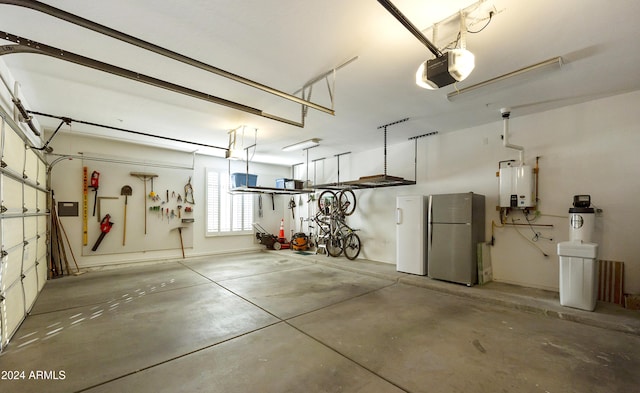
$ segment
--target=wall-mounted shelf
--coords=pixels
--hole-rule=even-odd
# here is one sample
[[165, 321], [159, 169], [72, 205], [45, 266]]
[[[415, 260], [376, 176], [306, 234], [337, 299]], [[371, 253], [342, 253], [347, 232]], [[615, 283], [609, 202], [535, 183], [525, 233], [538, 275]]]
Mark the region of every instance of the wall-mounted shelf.
[[298, 194], [307, 194], [317, 192], [313, 189], [287, 189], [267, 187], [255, 187], [243, 186], [241, 187], [237, 187], [230, 190], [229, 193], [233, 194], [250, 193], [275, 194], [291, 195]]

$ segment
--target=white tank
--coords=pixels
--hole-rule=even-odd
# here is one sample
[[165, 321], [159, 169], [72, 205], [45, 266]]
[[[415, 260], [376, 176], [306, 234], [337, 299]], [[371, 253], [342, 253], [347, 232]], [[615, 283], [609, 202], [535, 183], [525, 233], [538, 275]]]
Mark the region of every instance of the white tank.
[[535, 185], [533, 169], [530, 165], [524, 165], [512, 166], [510, 162], [506, 162], [499, 170], [499, 177], [500, 207], [523, 208], [536, 206], [535, 200], [534, 189]]
[[585, 208], [575, 207], [569, 209], [569, 237], [570, 241], [581, 241], [585, 243], [591, 242], [595, 225], [595, 212], [593, 208]]

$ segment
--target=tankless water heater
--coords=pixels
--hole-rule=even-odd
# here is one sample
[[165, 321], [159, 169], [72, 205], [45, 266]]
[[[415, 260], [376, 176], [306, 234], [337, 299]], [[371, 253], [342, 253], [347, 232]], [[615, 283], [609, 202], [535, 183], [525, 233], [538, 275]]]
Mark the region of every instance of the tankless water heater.
[[504, 162], [500, 163], [499, 176], [500, 207], [521, 208], [535, 207], [535, 187], [534, 172], [532, 167], [527, 165], [517, 165], [512, 162]]

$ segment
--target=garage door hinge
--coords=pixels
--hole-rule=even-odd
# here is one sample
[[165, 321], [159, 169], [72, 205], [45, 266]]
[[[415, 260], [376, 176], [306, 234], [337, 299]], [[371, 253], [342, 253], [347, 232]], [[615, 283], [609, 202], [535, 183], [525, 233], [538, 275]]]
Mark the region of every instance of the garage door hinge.
[[3, 302], [5, 300], [4, 296], [0, 295], [0, 302]]
[[0, 213], [3, 213], [7, 211], [8, 210], [4, 205], [0, 205]]
[[4, 258], [5, 257], [8, 255], [8, 252], [4, 250], [0, 251], [0, 257]]
[[21, 274], [20, 278], [21, 276], [21, 280], [23, 280], [27, 277], [25, 276], [27, 275]]
[[27, 174], [23, 172], [23, 176], [22, 176], [24, 180], [28, 179], [28, 175]]
[[26, 246], [30, 243], [29, 242], [25, 240], [23, 243], [25, 247]]
[[7, 165], [4, 161], [0, 160], [0, 167], [4, 168], [8, 166]]
[[23, 207], [22, 210], [23, 213], [25, 213], [29, 210], [25, 207]]

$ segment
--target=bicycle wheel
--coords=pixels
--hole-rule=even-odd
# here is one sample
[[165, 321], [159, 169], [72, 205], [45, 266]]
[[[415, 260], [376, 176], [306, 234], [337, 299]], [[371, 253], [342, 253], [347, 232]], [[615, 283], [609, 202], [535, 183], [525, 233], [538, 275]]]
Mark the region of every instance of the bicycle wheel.
[[332, 204], [336, 197], [335, 193], [333, 191], [329, 190], [324, 190], [320, 195], [318, 199], [318, 206], [322, 214], [328, 214], [330, 205]]
[[354, 192], [350, 189], [346, 189], [341, 191], [338, 195], [338, 207], [343, 214], [347, 216], [352, 214], [355, 210], [356, 206], [356, 198]]
[[342, 237], [330, 236], [326, 241], [326, 248], [329, 255], [333, 257], [337, 257], [341, 255], [343, 251], [343, 239]]
[[354, 260], [358, 257], [361, 248], [361, 244], [359, 236], [355, 233], [350, 233], [346, 238], [344, 242], [344, 252], [346, 257], [350, 260]]

